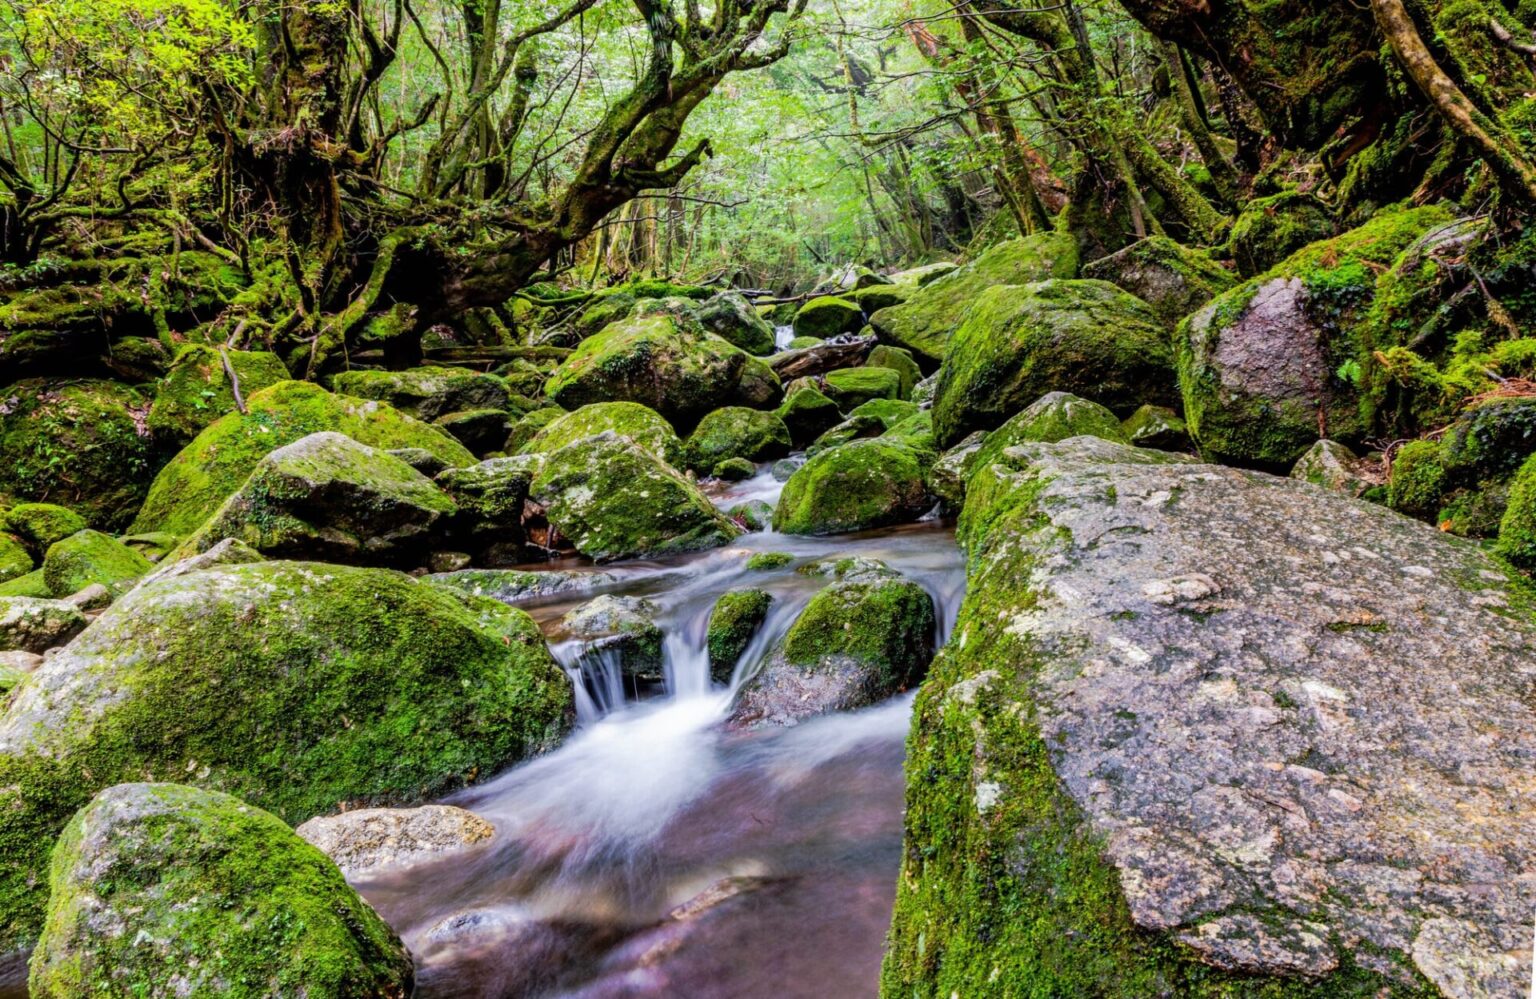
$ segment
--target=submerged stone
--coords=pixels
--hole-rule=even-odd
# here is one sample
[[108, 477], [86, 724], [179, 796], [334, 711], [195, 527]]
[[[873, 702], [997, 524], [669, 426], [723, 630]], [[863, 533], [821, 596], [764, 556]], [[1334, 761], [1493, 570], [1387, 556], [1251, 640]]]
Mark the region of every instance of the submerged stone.
[[403, 868], [488, 842], [496, 832], [490, 823], [466, 809], [440, 804], [430, 804], [412, 808], [372, 808], [351, 810], [337, 815], [315, 817], [299, 825], [294, 832], [333, 861], [345, 876], [352, 877], [385, 868]]

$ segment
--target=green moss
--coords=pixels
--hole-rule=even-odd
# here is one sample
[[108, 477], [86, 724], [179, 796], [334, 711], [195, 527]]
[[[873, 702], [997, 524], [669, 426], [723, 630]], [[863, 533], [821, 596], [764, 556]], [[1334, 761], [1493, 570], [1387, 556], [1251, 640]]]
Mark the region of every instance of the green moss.
[[544, 507], [549, 521], [581, 554], [600, 561], [692, 551], [727, 543], [741, 532], [690, 481], [634, 442], [611, 431], [576, 441], [547, 456], [530, 489], [530, 496]]
[[541, 431], [551, 423], [566, 415], [566, 411], [558, 407], [546, 406], [529, 411], [513, 425], [504, 446], [506, 453], [515, 455], [520, 454], [537, 435]]
[[820, 296], [809, 300], [797, 311], [792, 324], [796, 336], [809, 336], [825, 339], [844, 333], [858, 331], [863, 325], [863, 311], [857, 303], [838, 296]]
[[1028, 442], [1054, 443], [1076, 436], [1092, 436], [1118, 443], [1131, 443], [1119, 421], [1111, 411], [1097, 404], [1065, 392], [1053, 392], [1044, 396], [991, 432], [966, 465], [967, 476], [990, 465], [1000, 457], [1005, 448]]
[[1516, 474], [1510, 487], [1507, 505], [1500, 524], [1499, 533], [1495, 547], [1497, 552], [1512, 564], [1527, 571], [1536, 570], [1536, 456], [1529, 458]]
[[786, 552], [759, 552], [749, 557], [746, 563], [746, 569], [756, 571], [764, 571], [777, 569], [788, 565], [794, 561], [795, 556]]
[[901, 376], [895, 370], [885, 367], [838, 368], [821, 376], [822, 391], [845, 413], [850, 413], [867, 402], [879, 399], [898, 400], [901, 393]]
[[[77, 813], [62, 833], [51, 864], [51, 895], [45, 929], [31, 963], [29, 993], [37, 999], [72, 999], [87, 995], [156, 996], [215, 993], [233, 998], [279, 995], [324, 995], [335, 999], [408, 996], [413, 976], [409, 953], [385, 923], [346, 883], [337, 867], [275, 816], [229, 796], [174, 784], [125, 784], [103, 792]], [[102, 914], [111, 912], [117, 932], [100, 932]]]
[[853, 659], [869, 672], [873, 688], [883, 691], [898, 691], [919, 680], [931, 657], [934, 616], [932, 600], [920, 585], [889, 572], [865, 573], [835, 581], [813, 597], [785, 636], [783, 651], [786, 663], [813, 669], [836, 664], [839, 659]]
[[1250, 200], [1234, 222], [1230, 236], [1230, 247], [1242, 275], [1249, 278], [1266, 271], [1306, 245], [1329, 238], [1335, 230], [1333, 219], [1326, 206], [1311, 195], [1290, 191]]
[[950, 340], [970, 307], [985, 289], [998, 285], [1017, 285], [1057, 278], [1076, 278], [1079, 261], [1077, 244], [1070, 234], [1049, 232], [998, 243], [967, 264], [931, 281], [909, 297], [905, 303], [875, 312], [869, 319], [883, 341], [909, 350], [920, 363], [932, 367], [946, 356]]
[[653, 410], [641, 404], [630, 402], [611, 402], [586, 405], [568, 414], [560, 411], [519, 450], [523, 454], [548, 454], [583, 438], [610, 431], [631, 439], [657, 457], [670, 464], [679, 465], [683, 463], [684, 447], [669, 423]]
[[52, 594], [44, 577], [43, 570], [39, 568], [25, 574], [0, 583], [0, 597], [27, 597], [50, 598]]
[[711, 678], [720, 683], [729, 683], [736, 663], [764, 621], [773, 600], [772, 595], [760, 590], [747, 589], [730, 591], [721, 595], [711, 610], [706, 631], [706, 642], [709, 658]]
[[84, 518], [68, 508], [48, 503], [23, 503], [11, 508], [4, 518], [5, 527], [17, 535], [39, 554], [56, 542], [86, 528], [87, 524]]
[[343, 395], [384, 402], [403, 412], [429, 423], [451, 413], [478, 410], [507, 410], [509, 403], [507, 383], [500, 376], [454, 367], [422, 366], [399, 371], [355, 370], [338, 373], [333, 380], [334, 391]]
[[94, 584], [103, 584], [114, 597], [120, 596], [139, 578], [149, 572], [153, 566], [143, 555], [107, 535], [91, 530], [83, 530], [50, 546], [43, 560], [42, 570], [50, 593], [57, 597], [66, 597]]
[[797, 470], [786, 483], [774, 516], [774, 529], [787, 534], [831, 534], [861, 530], [914, 520], [934, 504], [924, 484], [919, 453], [898, 442], [876, 438], [856, 441], [818, 453]]
[[6, 470], [0, 489], [13, 498], [69, 504], [95, 526], [106, 529], [120, 528], [139, 506], [160, 460], [143, 423], [149, 402], [138, 390], [109, 381], [40, 379], [15, 383], [0, 391], [0, 469]]
[[0, 584], [28, 574], [33, 570], [34, 564], [31, 554], [19, 539], [10, 534], [0, 533]]
[[744, 296], [735, 292], [723, 292], [700, 305], [697, 310], [698, 317], [703, 326], [737, 347], [754, 355], [768, 355], [774, 352], [774, 329], [757, 314]]
[[787, 349], [791, 350], [808, 348], [817, 346], [825, 342], [823, 338], [808, 336], [795, 336], [789, 341]]
[[102, 788], [126, 780], [176, 779], [237, 795], [293, 824], [340, 807], [427, 800], [547, 748], [568, 729], [573, 692], [529, 616], [490, 599], [457, 594], [394, 572], [309, 563], [261, 562], [155, 581], [123, 597], [33, 678], [0, 724], [0, 741], [12, 749], [0, 761], [0, 950], [34, 939], [46, 899], [45, 864], [51, 841], [72, 814]]
[[724, 459], [714, 464], [708, 473], [711, 477], [730, 482], [739, 482], [751, 478], [756, 472], [756, 466], [749, 459], [738, 457]]
[[717, 463], [732, 458], [745, 458], [752, 462], [770, 460], [788, 455], [792, 445], [788, 428], [778, 415], [745, 407], [725, 407], [709, 413], [700, 423], [688, 440], [686, 446], [688, 467], [703, 471], [714, 468]]
[[802, 448], [843, 419], [837, 404], [813, 385], [796, 386], [792, 383], [785, 399], [775, 412], [789, 429], [794, 446]]
[[923, 378], [922, 372], [910, 351], [884, 344], [875, 346], [866, 359], [865, 365], [869, 367], [883, 367], [896, 371], [900, 379], [898, 399], [909, 399], [914, 386]]
[[950, 447], [975, 429], [991, 429], [1050, 391], [1070, 392], [1126, 415], [1143, 403], [1168, 403], [1174, 399], [1173, 357], [1166, 330], [1148, 305], [1104, 281], [1074, 280], [989, 288], [976, 300], [956, 334], [940, 373], [934, 405], [935, 434], [941, 447]]
[[421, 447], [451, 466], [468, 466], [476, 461], [470, 452], [443, 431], [402, 414], [385, 403], [329, 393], [315, 385], [299, 382], [284, 382], [249, 396], [247, 414], [231, 413], [214, 422], [175, 457], [156, 478], [131, 529], [132, 534], [161, 531], [186, 535], [195, 531], [244, 482], [264, 455], [318, 431], [336, 431], [366, 445], [383, 449]]
[[157, 441], [182, 446], [215, 420], [236, 409], [233, 389], [223, 365], [226, 358], [236, 374], [243, 398], [287, 379], [291, 376], [277, 356], [269, 352], [239, 351], [220, 351], [208, 345], [194, 344], [185, 347], [179, 352], [166, 375], [158, 384], [146, 424]]

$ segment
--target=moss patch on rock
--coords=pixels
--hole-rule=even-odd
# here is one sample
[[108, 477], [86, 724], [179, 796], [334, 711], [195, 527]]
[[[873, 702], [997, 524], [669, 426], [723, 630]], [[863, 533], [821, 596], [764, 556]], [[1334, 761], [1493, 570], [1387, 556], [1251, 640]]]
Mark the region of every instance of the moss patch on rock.
[[237, 795], [293, 824], [346, 804], [385, 804], [429, 799], [547, 748], [567, 730], [573, 715], [572, 689], [529, 616], [490, 599], [461, 595], [390, 571], [308, 563], [258, 562], [172, 576], [142, 585], [115, 603], [91, 627], [32, 674], [0, 725], [0, 949], [26, 946], [41, 927], [48, 848], [71, 814], [102, 788], [124, 780], [175, 779]]
[[357, 370], [338, 373], [333, 380], [333, 388], [339, 394], [384, 402], [403, 412], [429, 423], [451, 413], [492, 409], [505, 411], [510, 403], [506, 381], [498, 376], [455, 367], [422, 366], [399, 371]]
[[766, 461], [786, 456], [792, 447], [790, 432], [784, 421], [776, 413], [735, 406], [717, 409], [704, 417], [687, 441], [686, 450], [688, 467], [707, 472], [721, 462], [734, 458], [742, 458], [752, 462]]
[[843, 333], [855, 332], [863, 326], [863, 311], [858, 304], [848, 299], [831, 295], [824, 295], [806, 301], [796, 313], [792, 323], [795, 335], [827, 339]]
[[521, 454], [548, 454], [584, 438], [609, 431], [631, 439], [658, 458], [675, 466], [683, 465], [685, 451], [682, 442], [669, 423], [652, 409], [639, 403], [619, 401], [586, 405], [572, 412], [555, 416], [520, 449]]
[[156, 389], [146, 424], [157, 442], [182, 447], [216, 419], [236, 410], [233, 388], [225, 369], [226, 360], [235, 373], [242, 396], [246, 398], [263, 389], [291, 377], [277, 355], [264, 351], [221, 351], [209, 345], [192, 344], [182, 348]]
[[773, 599], [769, 593], [755, 589], [731, 590], [720, 596], [711, 611], [707, 625], [706, 640], [711, 678], [719, 683], [729, 683], [737, 662], [765, 620]]
[[447, 433], [404, 414], [385, 403], [334, 394], [309, 383], [283, 382], [250, 396], [247, 414], [229, 413], [206, 428], [164, 468], [156, 478], [131, 529], [132, 533], [167, 532], [186, 535], [195, 531], [247, 479], [260, 460], [270, 452], [318, 431], [334, 431], [378, 449], [422, 448], [451, 466], [473, 465], [475, 457]]
[[93, 530], [83, 530], [50, 546], [43, 560], [42, 572], [50, 594], [56, 597], [67, 597], [93, 584], [102, 584], [115, 598], [125, 592], [133, 583], [152, 569], [154, 565], [140, 553], [109, 536]]
[[306, 995], [351, 999], [407, 999], [413, 988], [412, 960], [404, 945], [323, 854], [298, 837], [280, 818], [228, 795], [175, 784], [123, 784], [103, 790], [71, 819], [60, 838], [50, 869], [51, 892], [44, 933], [32, 958], [28, 992], [36, 999], [75, 999], [84, 995], [157, 996], [176, 994], [244, 997]]
[[924, 482], [919, 452], [901, 443], [875, 438], [850, 442], [817, 454], [796, 471], [785, 485], [773, 521], [774, 529], [787, 534], [830, 534], [857, 531], [915, 520], [934, 504]]

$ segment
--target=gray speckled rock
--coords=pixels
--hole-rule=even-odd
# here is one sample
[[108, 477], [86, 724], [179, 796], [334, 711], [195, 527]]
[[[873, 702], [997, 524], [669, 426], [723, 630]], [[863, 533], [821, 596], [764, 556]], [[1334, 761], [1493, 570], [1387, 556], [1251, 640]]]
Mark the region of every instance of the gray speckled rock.
[[1291, 477], [1312, 483], [1323, 488], [1357, 497], [1372, 486], [1383, 485], [1387, 479], [1383, 461], [1361, 458], [1344, 445], [1332, 440], [1319, 440], [1296, 462], [1291, 471]]
[[16, 650], [39, 653], [49, 648], [63, 645], [86, 627], [86, 618], [77, 607], [64, 601], [24, 597], [0, 597], [0, 651]]
[[[1522, 996], [1530, 984], [1532, 911], [1536, 909], [1536, 699], [1536, 633], [1530, 603], [1479, 549], [1396, 514], [1284, 478], [1185, 461], [1090, 439], [1018, 446], [972, 476], [961, 526], [972, 574], [956, 632], [919, 695], [909, 753], [908, 846], [885, 985], [921, 988], [930, 973], [958, 983], [1031, 963], [1034, 939], [1074, 981], [1059, 994], [1118, 994], [1127, 981], [1189, 981], [1193, 961], [1230, 973], [1311, 976], [1316, 995], [1401, 994], [1429, 984], [1448, 996]], [[941, 915], [943, 900], [981, 889], [998, 902], [989, 932], [1009, 945], [964, 946], [948, 968], [944, 957], [983, 917]], [[1066, 909], [1057, 902], [1068, 883], [1117, 885], [1125, 907]], [[1128, 924], [1178, 943], [1172, 950], [1141, 947]]]
[[491, 823], [464, 809], [438, 803], [414, 808], [371, 808], [312, 818], [294, 829], [298, 835], [325, 854], [349, 877], [382, 868], [410, 866], [446, 853], [459, 851], [490, 840], [495, 831]]
[[659, 608], [643, 598], [604, 594], [566, 613], [561, 622], [562, 631], [569, 639], [581, 642], [589, 652], [606, 654], [615, 658], [624, 675], [650, 682], [663, 680], [664, 668], [662, 645], [664, 635], [653, 619]]

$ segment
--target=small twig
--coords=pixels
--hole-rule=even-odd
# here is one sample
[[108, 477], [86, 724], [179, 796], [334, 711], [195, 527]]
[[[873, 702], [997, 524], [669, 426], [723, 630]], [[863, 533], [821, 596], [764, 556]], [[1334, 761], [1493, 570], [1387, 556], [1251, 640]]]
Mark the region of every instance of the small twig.
[[233, 396], [237, 409], [242, 415], [246, 415], [248, 411], [241, 392], [238, 377], [231, 363], [225, 348], [220, 347], [219, 351], [225, 374], [230, 382]]

